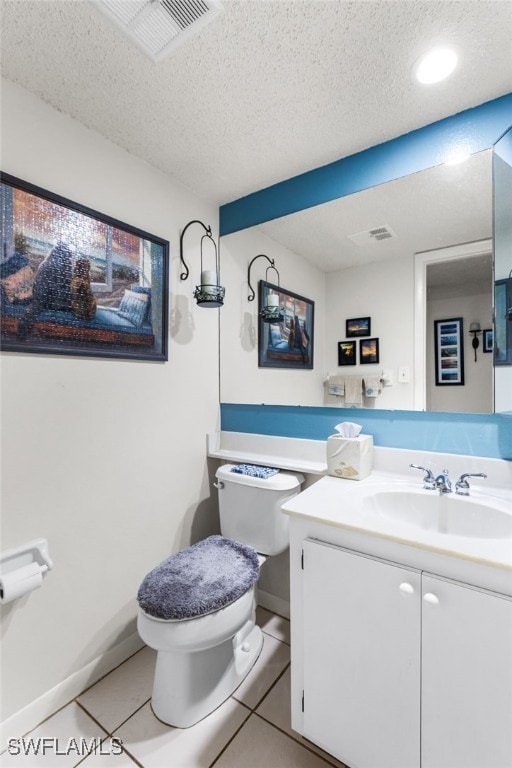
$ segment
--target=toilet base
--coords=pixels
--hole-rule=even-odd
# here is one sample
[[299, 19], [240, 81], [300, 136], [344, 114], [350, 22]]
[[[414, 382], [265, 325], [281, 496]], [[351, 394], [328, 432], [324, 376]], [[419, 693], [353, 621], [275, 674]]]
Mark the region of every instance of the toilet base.
[[263, 643], [263, 636], [260, 628], [255, 624], [253, 619], [249, 619], [235, 636], [211, 648], [193, 652], [178, 652], [158, 651], [151, 705], [155, 716], [166, 724], [181, 728], [188, 728], [211, 713], [225, 701], [242, 682], [256, 661], [261, 651]]

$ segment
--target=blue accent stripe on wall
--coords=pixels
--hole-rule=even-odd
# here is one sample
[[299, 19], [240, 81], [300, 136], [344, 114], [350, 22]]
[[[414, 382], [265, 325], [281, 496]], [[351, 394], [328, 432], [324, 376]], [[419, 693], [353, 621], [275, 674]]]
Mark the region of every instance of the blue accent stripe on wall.
[[490, 148], [512, 124], [512, 93], [421, 128], [379, 145], [284, 181], [220, 207], [220, 235], [224, 235], [339, 198], [443, 163], [452, 151], [462, 149], [470, 154]]
[[280, 406], [221, 403], [221, 430], [318, 440], [324, 440], [335, 431], [334, 426], [344, 420], [362, 424], [364, 433], [373, 435], [375, 446], [479, 456], [512, 460], [512, 414], [473, 414], [375, 410], [320, 407]]

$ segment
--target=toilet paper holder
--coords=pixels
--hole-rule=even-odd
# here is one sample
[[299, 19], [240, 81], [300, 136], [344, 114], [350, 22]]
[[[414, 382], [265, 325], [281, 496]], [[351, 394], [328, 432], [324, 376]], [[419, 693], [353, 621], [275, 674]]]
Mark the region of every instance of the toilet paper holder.
[[[41, 576], [53, 568], [53, 563], [48, 553], [48, 544], [46, 539], [38, 539], [1, 553], [0, 558], [0, 582], [3, 582], [5, 577], [11, 578], [16, 576], [16, 571], [20, 571], [20, 576], [28, 566], [37, 565]], [[10, 602], [10, 600], [4, 600], [3, 593], [1, 602]]]

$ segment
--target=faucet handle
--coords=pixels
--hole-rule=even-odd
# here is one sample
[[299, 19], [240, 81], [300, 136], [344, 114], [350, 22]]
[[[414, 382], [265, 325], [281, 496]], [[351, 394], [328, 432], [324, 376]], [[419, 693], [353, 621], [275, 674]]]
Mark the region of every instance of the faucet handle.
[[412, 468], [420, 470], [426, 473], [425, 474], [423, 480], [423, 485], [424, 489], [431, 490], [435, 490], [435, 479], [433, 474], [431, 470], [427, 468], [411, 463], [409, 466]]
[[442, 493], [450, 493], [452, 489], [451, 481], [448, 476], [450, 471], [447, 469], [443, 469], [440, 474], [436, 477], [434, 482], [437, 489]]
[[469, 496], [470, 486], [466, 478], [471, 477], [480, 477], [486, 479], [487, 475], [484, 473], [465, 473], [460, 476], [459, 480], [455, 483], [455, 491], [457, 495]]

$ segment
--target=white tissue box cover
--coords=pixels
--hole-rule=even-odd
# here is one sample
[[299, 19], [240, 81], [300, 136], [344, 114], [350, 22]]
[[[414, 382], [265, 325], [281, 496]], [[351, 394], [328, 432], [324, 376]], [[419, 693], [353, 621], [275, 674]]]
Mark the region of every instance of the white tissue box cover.
[[370, 474], [372, 469], [373, 443], [373, 436], [361, 435], [356, 438], [346, 438], [339, 435], [333, 435], [327, 438], [327, 473], [332, 476], [345, 479], [362, 480]]

